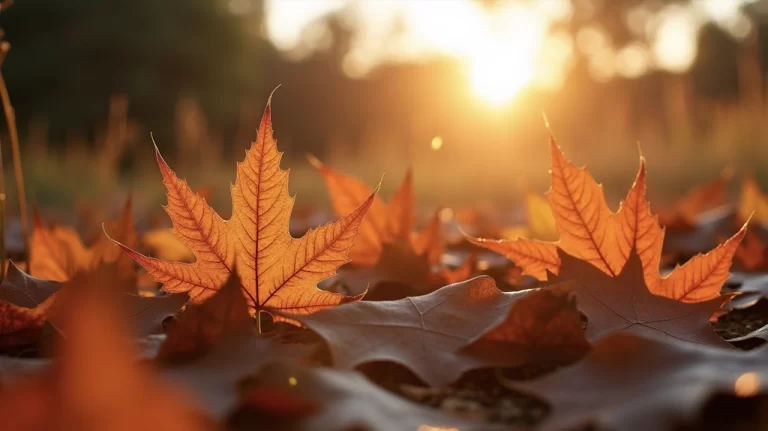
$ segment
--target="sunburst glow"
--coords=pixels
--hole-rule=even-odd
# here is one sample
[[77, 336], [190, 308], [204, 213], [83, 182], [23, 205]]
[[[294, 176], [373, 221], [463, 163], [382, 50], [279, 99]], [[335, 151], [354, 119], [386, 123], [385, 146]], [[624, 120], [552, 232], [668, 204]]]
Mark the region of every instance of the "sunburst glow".
[[513, 98], [534, 76], [537, 57], [543, 37], [543, 29], [534, 15], [528, 10], [521, 7], [508, 7], [500, 14], [489, 15], [490, 24], [485, 31], [473, 35], [475, 50], [469, 53], [467, 60], [471, 82], [474, 90], [482, 99], [495, 104], [503, 104]]

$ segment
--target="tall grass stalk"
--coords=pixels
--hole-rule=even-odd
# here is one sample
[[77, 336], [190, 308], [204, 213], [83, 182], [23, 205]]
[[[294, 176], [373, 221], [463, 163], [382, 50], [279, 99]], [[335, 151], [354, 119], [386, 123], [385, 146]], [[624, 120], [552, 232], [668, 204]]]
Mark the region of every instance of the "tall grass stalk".
[[[15, 113], [11, 103], [2, 71], [0, 69], [0, 97], [5, 115], [11, 143], [16, 186], [19, 204], [19, 213], [24, 244], [24, 264], [29, 270], [29, 230], [26, 199], [21, 161], [19, 141], [15, 118]], [[10, 49], [10, 45], [7, 41], [3, 41], [0, 45], [0, 67], [1, 67]], [[2, 235], [3, 245], [6, 238]], [[2, 8], [8, 7], [3, 3]]]

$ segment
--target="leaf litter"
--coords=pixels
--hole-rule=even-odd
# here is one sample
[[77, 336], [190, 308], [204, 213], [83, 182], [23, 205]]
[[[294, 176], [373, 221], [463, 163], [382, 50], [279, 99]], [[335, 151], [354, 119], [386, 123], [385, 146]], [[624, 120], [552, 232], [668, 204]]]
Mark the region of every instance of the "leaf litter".
[[[450, 272], [441, 261], [447, 249], [438, 212], [415, 234], [413, 179], [411, 170], [387, 205], [371, 187], [313, 160], [327, 184], [339, 219], [294, 239], [288, 229], [294, 200], [287, 193], [288, 171], [282, 171], [268, 102], [253, 145], [239, 165], [232, 193], [233, 217], [225, 221], [156, 154], [169, 200], [166, 209], [179, 242], [161, 240], [149, 246], [136, 238], [129, 200], [119, 220], [105, 225], [105, 235], [88, 248], [68, 227], [46, 225], [37, 215], [29, 274], [10, 263], [0, 294], [0, 406], [11, 429], [251, 429], [255, 426], [269, 429], [474, 430], [586, 427], [620, 429], [675, 429], [700, 423], [702, 409], [718, 396], [751, 398], [764, 393], [766, 348], [754, 348], [766, 338], [767, 301], [742, 293], [762, 282], [759, 274], [743, 276], [741, 290], [724, 286], [733, 260], [743, 263], [760, 251], [743, 226], [752, 214], [760, 222], [765, 199], [753, 179], [744, 180], [741, 196], [726, 237], [709, 237], [723, 243], [662, 275], [662, 252], [685, 255], [691, 250], [666, 241], [664, 227], [702, 238], [712, 233], [697, 220], [707, 212], [728, 206], [723, 194], [731, 173], [689, 192], [658, 220], [646, 199], [646, 166], [643, 158], [634, 184], [617, 212], [609, 210], [601, 189], [586, 169], [573, 166], [552, 138], [552, 187], [546, 200], [526, 189], [527, 227], [505, 230], [538, 239], [485, 240], [468, 236], [468, 241], [503, 254], [513, 262], [496, 275], [519, 291], [502, 292], [470, 247], [466, 266]], [[351, 259], [341, 278], [354, 288], [345, 295], [316, 287]], [[160, 291], [138, 291], [130, 256], [162, 285]], [[544, 281], [531, 290], [520, 289], [522, 272]], [[143, 253], [145, 249], [178, 259], [159, 260]], [[182, 243], [193, 256], [177, 252]], [[372, 300], [363, 298], [372, 284]]]

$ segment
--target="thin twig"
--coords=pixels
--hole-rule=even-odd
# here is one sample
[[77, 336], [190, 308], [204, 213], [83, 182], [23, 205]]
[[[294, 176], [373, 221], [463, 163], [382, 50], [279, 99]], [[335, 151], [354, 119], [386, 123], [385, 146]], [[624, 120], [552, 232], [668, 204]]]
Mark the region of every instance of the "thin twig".
[[[24, 244], [24, 262], [27, 268], [29, 268], [29, 232], [26, 197], [24, 185], [23, 173], [21, 163], [20, 148], [14, 110], [12, 106], [5, 81], [0, 69], [0, 97], [5, 115], [11, 142], [15, 179], [19, 205], [19, 214], [21, 221], [21, 227]], [[4, 40], [0, 45], [0, 67], [2, 63], [10, 49], [10, 44]]]

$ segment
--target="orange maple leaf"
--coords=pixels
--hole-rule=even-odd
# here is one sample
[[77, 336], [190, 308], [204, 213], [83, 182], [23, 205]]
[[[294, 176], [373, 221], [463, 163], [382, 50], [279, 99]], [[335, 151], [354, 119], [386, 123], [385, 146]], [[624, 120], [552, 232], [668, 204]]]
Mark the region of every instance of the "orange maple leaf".
[[610, 276], [617, 276], [624, 266], [632, 250], [636, 247], [642, 263], [645, 281], [651, 293], [686, 302], [701, 302], [718, 297], [723, 283], [727, 278], [733, 256], [746, 231], [746, 225], [732, 237], [708, 253], [697, 255], [684, 265], [676, 268], [666, 277], [662, 278], [659, 273], [664, 231], [659, 225], [657, 217], [651, 213], [646, 197], [646, 161], [641, 155], [639, 169], [634, 184], [617, 212], [608, 209], [601, 185], [597, 184], [586, 168], [578, 168], [566, 158], [555, 139], [551, 138], [550, 142], [552, 158], [551, 187], [547, 194], [560, 234], [558, 242], [544, 242], [521, 238], [510, 240], [493, 240], [468, 237], [471, 242], [504, 255], [523, 269], [525, 273], [542, 280], [546, 279], [546, 272], [558, 273], [561, 264], [556, 248], [562, 248], [565, 252], [590, 263]]
[[658, 213], [660, 224], [669, 230], [682, 231], [691, 230], [695, 229], [699, 218], [702, 214], [726, 205], [727, 189], [729, 183], [733, 175], [731, 168], [727, 166], [716, 179], [710, 182], [691, 189], [675, 202], [672, 207]]
[[768, 197], [761, 190], [754, 175], [748, 175], [743, 180], [740, 197], [737, 209], [737, 213], [738, 219], [742, 221], [750, 219], [750, 217], [757, 222], [764, 224], [768, 223]]
[[[376, 197], [367, 216], [360, 226], [360, 236], [350, 255], [352, 262], [357, 265], [364, 266], [375, 265], [379, 260], [383, 252], [384, 244], [397, 243], [413, 250], [411, 235], [413, 228], [413, 212], [414, 202], [412, 180], [412, 172], [409, 168], [403, 181], [390, 200], [389, 205], [380, 198]], [[332, 199], [333, 208], [337, 214], [343, 214], [349, 212], [362, 197], [370, 194], [373, 189], [353, 176], [343, 174], [329, 167], [312, 155], [308, 155], [309, 162], [322, 174]], [[427, 244], [419, 244], [421, 248]], [[424, 231], [431, 231], [429, 227]]]
[[[378, 263], [384, 252], [385, 244], [395, 244], [407, 253], [426, 257], [430, 265], [440, 265], [444, 245], [441, 228], [442, 223], [438, 209], [424, 228], [414, 235], [414, 199], [412, 170], [408, 169], [405, 177], [388, 204], [377, 196], [368, 215], [360, 226], [360, 236], [350, 254], [353, 263], [360, 266], [372, 266]], [[322, 174], [331, 196], [333, 208], [338, 215], [350, 211], [359, 196], [367, 196], [372, 190], [369, 186], [353, 176], [343, 174], [329, 167], [310, 154], [309, 161]]]
[[[101, 236], [89, 247], [85, 246], [78, 233], [71, 227], [59, 225], [46, 225], [39, 213], [35, 210], [32, 215], [33, 223], [33, 229], [30, 241], [30, 254], [29, 273], [37, 278], [62, 282], [70, 279], [80, 272], [87, 272], [93, 270], [100, 264], [117, 262], [119, 271], [122, 278], [129, 279], [134, 277], [133, 265], [129, 258], [123, 256], [107, 237]], [[137, 236], [133, 228], [132, 207], [132, 201], [130, 197], [126, 202], [118, 220], [108, 223], [106, 229], [113, 233], [116, 239], [131, 247], [135, 247]]]
[[361, 299], [363, 294], [351, 297], [320, 290], [315, 286], [318, 282], [334, 274], [337, 268], [348, 261], [348, 255], [364, 216], [374, 202], [375, 191], [363, 199], [360, 205], [339, 220], [309, 231], [302, 238], [296, 239], [289, 234], [288, 227], [294, 200], [288, 193], [288, 172], [279, 167], [282, 153], [278, 151], [272, 128], [270, 99], [262, 117], [256, 140], [246, 154], [245, 160], [238, 164], [235, 184], [231, 188], [233, 206], [232, 217], [225, 221], [208, 205], [205, 199], [192, 191], [184, 180], [180, 180], [163, 159], [156, 146], [156, 156], [167, 190], [168, 204], [165, 208], [173, 223], [173, 231], [195, 255], [195, 263], [170, 262], [148, 257], [115, 241], [117, 245], [146, 269], [156, 281], [163, 283], [163, 290], [171, 292], [189, 292], [192, 302], [200, 303], [220, 289], [234, 270], [238, 274], [253, 315], [267, 307], [297, 314], [306, 314], [337, 304]]

